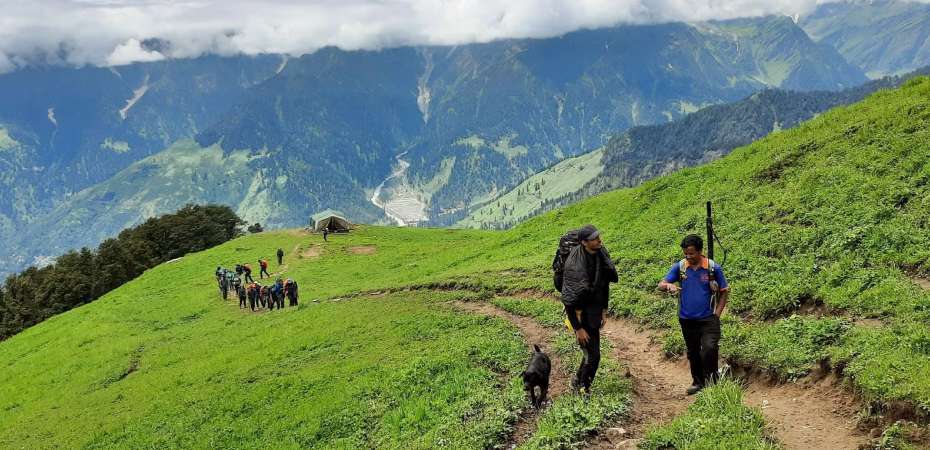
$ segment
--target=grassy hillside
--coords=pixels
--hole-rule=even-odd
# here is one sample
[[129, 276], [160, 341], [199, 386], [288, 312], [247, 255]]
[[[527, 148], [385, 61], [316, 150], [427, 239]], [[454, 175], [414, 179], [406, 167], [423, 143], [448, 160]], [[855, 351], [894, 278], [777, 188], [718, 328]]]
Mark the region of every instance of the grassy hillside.
[[[725, 321], [723, 351], [732, 362], [759, 367], [786, 378], [801, 376], [821, 361], [840, 368], [858, 390], [878, 404], [899, 400], [930, 412], [930, 353], [926, 348], [929, 295], [918, 283], [930, 266], [928, 211], [930, 207], [930, 175], [926, 147], [930, 117], [930, 79], [920, 78], [907, 83], [901, 90], [879, 92], [860, 104], [834, 110], [792, 130], [776, 133], [717, 162], [651, 181], [636, 189], [616, 191], [543, 216], [512, 231], [517, 234], [553, 235], [570, 225], [590, 221], [608, 228], [605, 235], [615, 255], [621, 257], [622, 283], [613, 306], [616, 313], [638, 317], [659, 327], [671, 327], [674, 303], [654, 293], [654, 285], [678, 254], [676, 243], [683, 234], [703, 228], [702, 200], [716, 200], [718, 231], [730, 250], [726, 268], [734, 287], [730, 317]], [[670, 333], [668, 349], [681, 350], [676, 333]], [[823, 317], [803, 313], [819, 309]], [[863, 318], [879, 318], [879, 327]]]
[[[266, 447], [436, 446], [479, 447], [504, 442], [522, 401], [515, 379], [526, 356], [520, 339], [506, 322], [453, 312], [452, 304], [492, 300], [507, 308], [506, 294], [549, 291], [548, 263], [559, 234], [589, 221], [601, 227], [606, 244], [620, 261], [621, 283], [614, 288], [611, 311], [669, 331], [665, 346], [671, 353], [682, 350], [674, 324], [674, 301], [655, 294], [655, 282], [680, 255], [677, 243], [683, 234], [703, 229], [703, 200], [716, 201], [718, 231], [730, 251], [724, 267], [733, 287], [732, 306], [724, 322], [723, 356], [735, 364], [753, 367], [787, 379], [802, 377], [819, 363], [833, 367], [879, 411], [888, 404], [930, 413], [930, 295], [917, 282], [930, 272], [930, 185], [926, 142], [930, 142], [930, 79], [920, 77], [897, 90], [881, 92], [858, 104], [834, 110], [791, 130], [775, 133], [710, 165], [682, 171], [635, 188], [611, 192], [534, 219], [506, 232], [366, 227], [322, 246], [319, 237], [293, 232], [252, 235], [156, 268], [94, 303], [51, 319], [0, 344], [0, 362], [6, 381], [0, 387], [0, 446], [47, 447]], [[303, 307], [265, 314], [244, 313], [218, 299], [211, 275], [214, 267], [269, 256], [278, 246], [288, 251], [283, 274], [301, 281]], [[615, 372], [607, 371], [589, 403], [556, 402], [527, 446], [562, 446], [624, 410], [625, 388]], [[757, 415], [727, 408], [719, 412], [745, 418], [739, 425], [763, 447]], [[706, 411], [698, 404], [673, 427], [699, 419]], [[659, 447], [673, 435], [659, 430], [648, 441]], [[689, 437], [697, 447], [709, 437], [700, 431]], [[525, 311], [546, 323], [546, 312]], [[714, 395], [736, 398], [725, 386]]]
[[481, 228], [500, 227], [504, 224], [520, 223], [536, 213], [547, 205], [560, 200], [560, 198], [580, 190], [589, 182], [602, 173], [604, 168], [602, 161], [605, 149], [601, 148], [577, 157], [569, 158], [528, 178], [516, 187], [485, 205], [472, 212], [464, 219], [456, 223], [455, 227], [472, 228]]

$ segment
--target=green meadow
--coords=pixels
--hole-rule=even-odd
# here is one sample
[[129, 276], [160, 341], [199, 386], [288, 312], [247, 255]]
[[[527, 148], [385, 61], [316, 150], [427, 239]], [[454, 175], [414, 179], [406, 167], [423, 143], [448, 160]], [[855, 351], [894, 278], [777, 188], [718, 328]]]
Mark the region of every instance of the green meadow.
[[[648, 182], [639, 187], [611, 192], [533, 219], [505, 232], [364, 227], [323, 242], [319, 236], [290, 230], [249, 235], [153, 269], [93, 303], [55, 317], [0, 343], [0, 448], [363, 448], [486, 448], [505, 445], [526, 404], [518, 376], [530, 353], [517, 329], [506, 321], [455, 310], [461, 302], [487, 302], [550, 327], [558, 338], [550, 345], [572, 367], [579, 356], [560, 321], [555, 300], [525, 299], [552, 293], [549, 263], [558, 238], [566, 229], [596, 223], [619, 266], [621, 282], [612, 288], [611, 313], [637, 320], [665, 334], [664, 349], [673, 356], [682, 352], [673, 299], [655, 292], [656, 282], [680, 256], [679, 241], [684, 234], [703, 231], [704, 200], [714, 200], [717, 230], [728, 252], [724, 267], [733, 289], [720, 353], [733, 364], [755, 368], [787, 381], [804, 377], [816, 366], [832, 367], [872, 407], [863, 415], [880, 414], [887, 405], [904, 406], [917, 418], [930, 412], [930, 292], [919, 285], [930, 273], [930, 79], [920, 77], [897, 90], [880, 92], [861, 103], [828, 112], [795, 129], [777, 132], [716, 162]], [[740, 405], [738, 385], [726, 383], [700, 394], [689, 412], [646, 436], [644, 448], [705, 448], [703, 442], [731, 442], [730, 448], [771, 448], [758, 412]], [[630, 407], [630, 386], [621, 377], [623, 361], [607, 359], [590, 398], [563, 394], [541, 413], [526, 448], [564, 448], [578, 443], [599, 427], [622, 420]], [[283, 266], [270, 269], [301, 284], [301, 307], [262, 313], [241, 312], [235, 302], [220, 300], [212, 274], [216, 266], [269, 258], [279, 246], [287, 252]]]

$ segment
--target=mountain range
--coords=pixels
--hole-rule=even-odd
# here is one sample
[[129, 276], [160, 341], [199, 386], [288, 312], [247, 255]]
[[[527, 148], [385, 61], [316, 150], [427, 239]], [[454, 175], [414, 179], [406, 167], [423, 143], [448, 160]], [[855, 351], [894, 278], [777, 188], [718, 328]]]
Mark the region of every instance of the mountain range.
[[[33, 68], [0, 76], [0, 96], [15, 100], [0, 106], [0, 165], [10, 168], [0, 174], [0, 237], [10, 244], [1, 251], [9, 272], [77, 247], [90, 246], [154, 214], [174, 210], [186, 203], [219, 202], [232, 205], [243, 218], [272, 227], [304, 225], [312, 212], [335, 207], [357, 222], [454, 224], [548, 166], [603, 146], [631, 127], [671, 122], [707, 106], [734, 101], [773, 87], [801, 91], [846, 89], [866, 82], [867, 63], [839, 51], [826, 36], [844, 23], [817, 21], [805, 18], [769, 17], [689, 24], [627, 25], [575, 32], [549, 39], [514, 39], [449, 47], [408, 47], [369, 51], [345, 51], [331, 47], [295, 59], [274, 55], [229, 58], [207, 57], [107, 68]], [[809, 27], [817, 27], [821, 41], [807, 37]]]
[[636, 127], [612, 137], [605, 146], [585, 154], [567, 159], [528, 178], [506, 193], [474, 210], [455, 226], [470, 228], [507, 228], [537, 214], [615, 189], [634, 186], [652, 178], [718, 159], [738, 147], [746, 145], [774, 132], [793, 127], [837, 106], [852, 104], [881, 89], [893, 88], [916, 76], [930, 74], [930, 67], [899, 77], [886, 77], [857, 87], [839, 91], [796, 92], [773, 89], [758, 92], [740, 101], [708, 107], [670, 123]]

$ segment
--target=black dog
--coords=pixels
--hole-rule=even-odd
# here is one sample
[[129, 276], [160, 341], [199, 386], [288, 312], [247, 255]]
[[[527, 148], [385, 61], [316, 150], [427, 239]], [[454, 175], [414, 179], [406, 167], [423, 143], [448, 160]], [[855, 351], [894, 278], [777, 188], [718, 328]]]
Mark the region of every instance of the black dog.
[[[521, 374], [524, 382], [524, 388], [527, 392], [531, 402], [536, 409], [539, 409], [546, 398], [548, 389], [551, 367], [551, 363], [549, 358], [546, 354], [542, 352], [538, 345], [534, 345], [534, 352], [526, 370]], [[535, 387], [539, 387], [540, 394], [537, 398]]]

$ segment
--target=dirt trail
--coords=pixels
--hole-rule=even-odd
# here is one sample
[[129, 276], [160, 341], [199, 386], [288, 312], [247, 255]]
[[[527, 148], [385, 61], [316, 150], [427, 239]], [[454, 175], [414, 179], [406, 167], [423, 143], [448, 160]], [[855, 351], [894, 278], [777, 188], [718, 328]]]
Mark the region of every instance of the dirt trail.
[[918, 276], [912, 276], [911, 279], [924, 290], [930, 290], [930, 279]]
[[[528, 348], [527, 360], [534, 344], [538, 344], [549, 356], [552, 364], [548, 396], [550, 400], [565, 393], [570, 383], [570, 369], [564, 366], [553, 350], [551, 343], [556, 333], [552, 330], [544, 327], [532, 319], [515, 315], [487, 303], [471, 303], [459, 302], [455, 304], [455, 308], [462, 311], [503, 318], [517, 326], [523, 336]], [[527, 440], [535, 432], [537, 421], [537, 411], [529, 406], [529, 402], [527, 399], [527, 405], [514, 427], [513, 433], [505, 448], [513, 449]]]
[[[834, 378], [828, 377], [818, 382], [799, 384], [770, 384], [761, 380], [748, 380], [743, 401], [748, 405], [761, 408], [767, 422], [778, 441], [788, 449], [828, 448], [833, 449], [855, 449], [868, 442], [868, 437], [856, 428], [855, 416], [861, 406], [847, 393], [837, 387]], [[634, 381], [634, 407], [629, 423], [625, 424], [630, 430], [630, 438], [640, 438], [650, 425], [667, 422], [684, 411], [694, 398], [685, 395], [684, 390], [692, 382], [686, 359], [674, 361], [663, 358], [660, 346], [651, 342], [649, 334], [637, 330], [638, 326], [626, 319], [611, 318], [605, 328], [605, 333], [614, 344], [616, 356], [628, 366]], [[592, 442], [589, 448], [618, 448], [606, 437], [600, 437]]]
[[796, 384], [779, 384], [773, 385], [762, 382], [752, 382], [746, 388], [744, 394], [744, 402], [751, 406], [760, 407], [775, 436], [788, 449], [827, 448], [832, 449], [856, 449], [869, 441], [868, 436], [858, 430], [855, 416], [861, 409], [861, 405], [849, 395], [836, 386], [836, 378], [828, 377], [819, 382], [808, 382]]
[[[672, 361], [664, 358], [658, 345], [652, 343], [650, 335], [639, 331], [629, 321], [610, 317], [602, 332], [614, 344], [614, 356], [627, 366], [633, 381], [634, 400], [632, 413], [627, 421], [623, 424], [629, 433], [622, 441], [641, 438], [649, 426], [668, 422], [685, 411], [693, 399], [684, 393], [684, 389], [691, 384], [691, 377], [686, 361]], [[599, 436], [587, 448], [616, 448], [607, 436]]]

